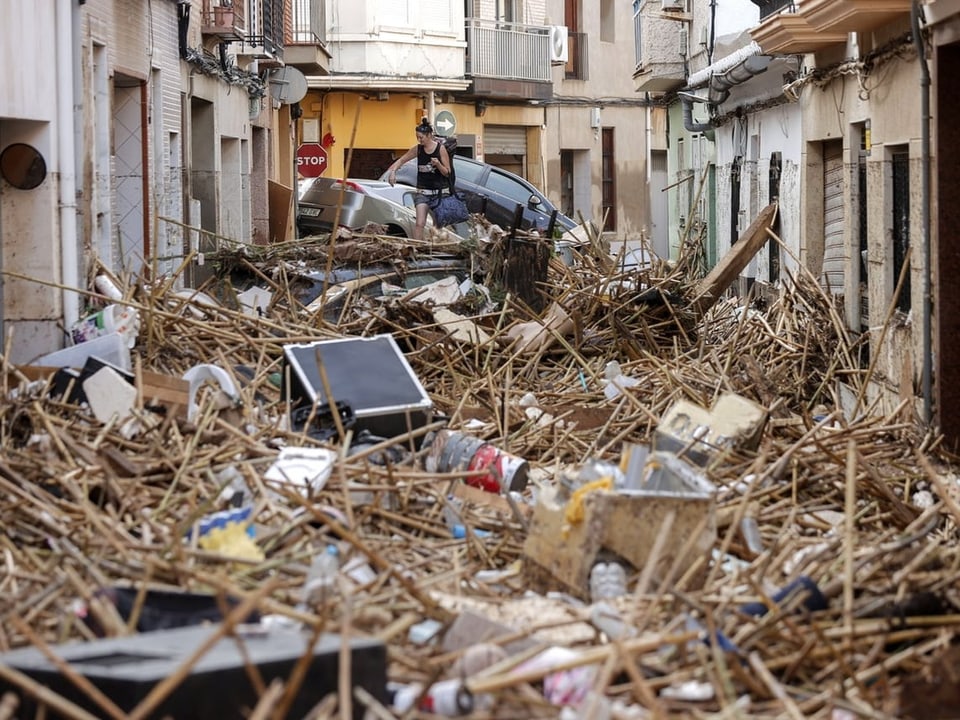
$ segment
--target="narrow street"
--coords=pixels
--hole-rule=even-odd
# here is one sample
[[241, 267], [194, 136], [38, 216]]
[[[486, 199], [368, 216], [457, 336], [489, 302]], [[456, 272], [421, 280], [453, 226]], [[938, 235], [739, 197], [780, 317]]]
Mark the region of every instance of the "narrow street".
[[[255, 694], [231, 699], [257, 717], [318, 717], [773, 717], [923, 717], [956, 701], [957, 686], [938, 680], [951, 663], [950, 639], [956, 622], [958, 479], [937, 438], [922, 431], [908, 402], [882, 413], [862, 395], [870, 370], [855, 366], [848, 339], [820, 285], [801, 275], [763, 311], [724, 296], [701, 313], [690, 300], [702, 284], [680, 263], [620, 273], [604, 254], [585, 252], [571, 268], [554, 256], [543, 291], [551, 310], [537, 317], [508, 297], [493, 301], [476, 288], [462, 296], [426, 289], [347, 302], [336, 327], [291, 300], [298, 269], [325, 263], [325, 244], [250, 249], [209, 257], [223, 279], [243, 268], [258, 278], [260, 310], [246, 309], [214, 282], [194, 295], [141, 284], [124, 288], [121, 304], [138, 312], [129, 401], [124, 405], [119, 374], [107, 386], [80, 379], [87, 402], [69, 402], [71, 389], [46, 380], [52, 372], [6, 367], [2, 466], [2, 649], [67, 658], [77, 639], [94, 654], [132, 652], [146, 673], [161, 655], [165, 681], [120, 711], [124, 671], [111, 673], [117, 691], [105, 698], [68, 675], [42, 682], [69, 699], [50, 703], [67, 717], [149, 717], [158, 706], [171, 717], [203, 717], [203, 703], [227, 701], [187, 682], [204, 668], [204, 649], [165, 656], [165, 634], [188, 647], [208, 636], [245, 651], [255, 665], [259, 637], [326, 633], [314, 649], [319, 675], [293, 672], [295, 657]], [[409, 431], [384, 441], [362, 429], [390, 408], [291, 424], [292, 374], [289, 365], [312, 357], [291, 347], [321, 348], [358, 336], [393, 338], [433, 406]], [[514, 464], [474, 464], [435, 443], [451, 432], [487, 442]], [[357, 383], [385, 389], [377, 377], [356, 377], [325, 354], [326, 397]], [[397, 240], [362, 235], [338, 240], [339, 252], [370, 261]], [[0, 659], [0, 680], [26, 702], [40, 690], [14, 660]], [[305, 592], [313, 563], [332, 546], [339, 560], [320, 591]], [[190, 402], [181, 377], [200, 366], [211, 368]], [[621, 566], [621, 580], [590, 578], [595, 563]], [[472, 256], [482, 275], [493, 246]], [[80, 650], [74, 666], [97, 675]], [[98, 415], [107, 398], [114, 415]]]

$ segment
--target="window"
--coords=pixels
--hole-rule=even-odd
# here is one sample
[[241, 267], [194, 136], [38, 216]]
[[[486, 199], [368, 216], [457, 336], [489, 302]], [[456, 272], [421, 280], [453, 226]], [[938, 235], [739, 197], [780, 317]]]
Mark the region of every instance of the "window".
[[394, 0], [393, 2], [379, 4], [376, 19], [378, 25], [393, 27], [407, 27], [410, 23], [410, 14], [408, 10], [408, 3], [404, 0]]
[[487, 188], [493, 192], [498, 193], [505, 196], [519, 204], [526, 206], [530, 199], [531, 195], [535, 194], [530, 188], [518, 182], [514, 179], [504, 174], [494, 170], [490, 173], [485, 184]]
[[633, 14], [635, 61], [636, 68], [642, 67], [642, 18], [640, 10], [642, 4], [641, 0], [633, 0]]
[[478, 183], [484, 168], [483, 164], [476, 163], [458, 159], [459, 156], [454, 156], [454, 169], [458, 180], [460, 180], [476, 184]]

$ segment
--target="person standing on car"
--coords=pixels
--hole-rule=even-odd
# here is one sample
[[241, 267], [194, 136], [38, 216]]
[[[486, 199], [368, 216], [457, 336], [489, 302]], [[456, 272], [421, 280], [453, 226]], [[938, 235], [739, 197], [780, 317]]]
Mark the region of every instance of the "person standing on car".
[[391, 185], [395, 185], [397, 169], [413, 158], [417, 157], [417, 193], [415, 197], [416, 221], [414, 232], [414, 239], [422, 239], [428, 211], [438, 202], [444, 193], [449, 191], [450, 184], [451, 164], [449, 155], [444, 145], [435, 138], [433, 126], [424, 117], [421, 122], [415, 129], [417, 144], [407, 151], [389, 167], [388, 181]]

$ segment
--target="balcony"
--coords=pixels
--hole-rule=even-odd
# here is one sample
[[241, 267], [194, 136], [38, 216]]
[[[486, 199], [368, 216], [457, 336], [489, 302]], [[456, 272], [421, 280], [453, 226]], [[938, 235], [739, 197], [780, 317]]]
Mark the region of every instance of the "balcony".
[[897, 19], [909, 16], [912, 4], [911, 0], [808, 0], [801, 6], [801, 13], [815, 30], [832, 33], [839, 32], [868, 32]]
[[552, 99], [553, 93], [550, 56], [550, 28], [546, 26], [535, 26], [516, 23], [500, 22], [469, 18], [466, 23], [467, 45], [467, 74], [472, 80], [471, 92], [476, 95], [498, 98], [513, 98], [544, 101]]
[[[284, 23], [284, 0], [249, 0], [249, 15], [246, 26], [246, 33], [242, 46], [237, 54], [261, 60], [261, 67], [268, 67], [281, 64], [283, 59]], [[233, 0], [236, 6], [247, 0]]]
[[751, 0], [751, 2], [759, 7], [760, 14], [759, 18], [761, 22], [768, 17], [783, 10], [791, 10], [795, 0]]
[[644, 6], [635, 1], [634, 37], [636, 68], [633, 77], [635, 91], [640, 92], [668, 92], [681, 87], [686, 83], [688, 54], [687, 23], [678, 16], [668, 16], [657, 11], [658, 4], [648, 3]]
[[330, 54], [326, 48], [325, 0], [293, 0], [290, 30], [284, 40], [284, 63], [298, 68], [306, 74], [329, 74]]
[[[827, 46], [846, 43], [848, 36], [847, 31], [821, 31], [812, 26], [805, 14], [781, 12], [766, 19], [750, 31], [753, 40], [759, 44], [766, 54], [798, 54], [813, 53]], [[827, 2], [838, 3], [842, 0], [827, 0]]]
[[239, 41], [244, 38], [245, 30], [245, 24], [243, 0], [203, 0], [201, 19], [201, 33], [205, 36], [215, 36], [226, 42]]

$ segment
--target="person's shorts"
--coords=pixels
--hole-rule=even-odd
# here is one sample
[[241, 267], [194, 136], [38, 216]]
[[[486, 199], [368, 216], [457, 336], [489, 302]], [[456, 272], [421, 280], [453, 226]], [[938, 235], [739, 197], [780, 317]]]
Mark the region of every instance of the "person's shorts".
[[414, 199], [414, 205], [425, 204], [432, 207], [440, 198], [443, 194], [447, 194], [448, 190], [426, 191], [418, 190], [418, 191]]

